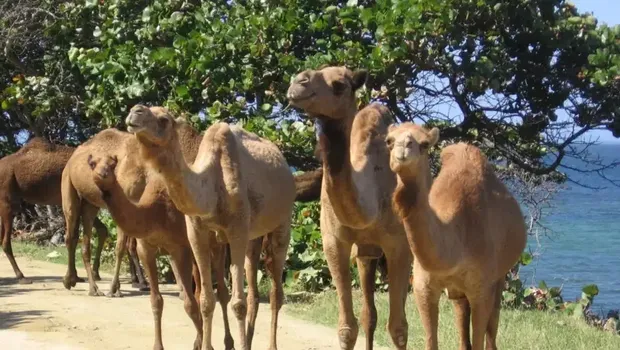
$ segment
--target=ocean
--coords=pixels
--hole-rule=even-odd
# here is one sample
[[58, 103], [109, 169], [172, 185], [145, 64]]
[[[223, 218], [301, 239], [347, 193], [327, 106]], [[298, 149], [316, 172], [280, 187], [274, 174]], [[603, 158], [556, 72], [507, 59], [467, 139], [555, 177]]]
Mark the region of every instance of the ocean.
[[[528, 245], [532, 251], [539, 251], [540, 255], [528, 266], [521, 270], [521, 276], [527, 285], [541, 281], [545, 281], [549, 287], [562, 286], [564, 300], [574, 300], [581, 296], [581, 288], [588, 284], [596, 284], [599, 288], [599, 295], [594, 298], [593, 311], [605, 313], [609, 310], [620, 309], [620, 187], [613, 185], [595, 173], [586, 174], [564, 170], [573, 179], [591, 187], [599, 187], [603, 189], [591, 189], [572, 183], [565, 183], [552, 201], [552, 207], [542, 219], [543, 224], [552, 231], [540, 239], [540, 248], [535, 240], [530, 237]], [[606, 163], [620, 160], [620, 144], [602, 144], [591, 147], [590, 151]], [[620, 181], [620, 166], [604, 172], [605, 176]], [[574, 160], [568, 159], [566, 164], [584, 166]]]

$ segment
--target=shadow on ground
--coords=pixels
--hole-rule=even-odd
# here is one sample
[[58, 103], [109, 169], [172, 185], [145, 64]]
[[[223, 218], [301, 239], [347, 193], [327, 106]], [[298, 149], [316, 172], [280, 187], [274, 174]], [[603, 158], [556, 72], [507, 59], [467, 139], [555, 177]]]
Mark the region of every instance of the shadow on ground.
[[10, 329], [18, 326], [22, 324], [27, 323], [31, 320], [42, 316], [45, 312], [38, 310], [29, 310], [9, 312], [5, 312], [0, 310], [0, 330]]

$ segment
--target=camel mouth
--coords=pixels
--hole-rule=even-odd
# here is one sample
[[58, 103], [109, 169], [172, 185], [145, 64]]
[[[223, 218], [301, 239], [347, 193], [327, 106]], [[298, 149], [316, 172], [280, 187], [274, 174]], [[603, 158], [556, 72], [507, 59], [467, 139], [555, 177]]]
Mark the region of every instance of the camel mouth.
[[310, 93], [310, 94], [303, 96], [296, 95], [289, 93], [287, 97], [290, 102], [294, 104], [295, 103], [296, 103], [308, 100], [314, 97], [317, 94], [314, 92]]
[[133, 123], [129, 122], [131, 123], [127, 123], [127, 131], [134, 134], [139, 132], [143, 130], [144, 128], [144, 127], [138, 124]]

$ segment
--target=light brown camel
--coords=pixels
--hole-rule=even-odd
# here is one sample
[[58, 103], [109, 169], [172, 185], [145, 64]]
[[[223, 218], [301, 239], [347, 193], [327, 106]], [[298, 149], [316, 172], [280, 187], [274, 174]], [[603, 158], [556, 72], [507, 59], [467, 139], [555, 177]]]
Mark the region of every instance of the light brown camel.
[[[92, 153], [102, 153], [108, 151], [122, 159], [122, 168], [127, 170], [121, 182], [127, 190], [128, 195], [138, 200], [144, 189], [146, 182], [146, 175], [142, 168], [133, 163], [134, 159], [125, 157], [125, 144], [134, 138], [129, 134], [121, 132], [115, 129], [107, 129], [100, 132], [78, 147], [67, 162], [62, 174], [61, 190], [62, 194], [62, 204], [66, 222], [66, 244], [68, 252], [68, 269], [63, 281], [65, 288], [70, 289], [77, 283], [77, 272], [75, 266], [75, 252], [79, 237], [79, 226], [80, 220], [83, 228], [82, 255], [89, 282], [89, 295], [94, 296], [102, 295], [95, 281], [99, 279], [90, 266], [90, 238], [92, 231], [93, 223], [100, 208], [106, 208], [105, 203], [102, 198], [102, 194], [98, 187], [94, 184], [87, 161], [88, 155]], [[116, 264], [118, 267], [127, 248], [125, 235], [121, 226], [117, 227], [118, 237], [116, 245]], [[139, 266], [136, 254], [130, 250], [130, 260], [134, 265]], [[133, 286], [145, 290], [146, 286], [142, 279], [139, 284]], [[115, 295], [117, 285], [112, 284], [109, 295]], [[100, 230], [108, 232], [103, 224]], [[119, 278], [115, 275], [114, 280]]]
[[[501, 296], [506, 274], [517, 261], [526, 244], [526, 230], [523, 216], [518, 203], [498, 178], [484, 155], [477, 147], [463, 143], [447, 146], [441, 152], [441, 170], [436, 179], [432, 180], [428, 157], [428, 149], [437, 143], [439, 132], [437, 128], [428, 130], [412, 123], [391, 127], [386, 141], [391, 151], [390, 165], [392, 170], [398, 174], [398, 185], [393, 198], [394, 208], [403, 220], [414, 257], [414, 294], [426, 334], [426, 349], [437, 349], [438, 304], [443, 288], [447, 289], [449, 298], [453, 300], [460, 337], [460, 349], [483, 350], [486, 331], [486, 349], [496, 349], [496, 339], [498, 328]], [[469, 334], [470, 317], [473, 330], [471, 346]]]
[[358, 326], [353, 310], [351, 289], [350, 258], [353, 244], [357, 245], [356, 256], [364, 298], [361, 316], [361, 322], [367, 337], [366, 349], [372, 349], [377, 317], [374, 301], [374, 283], [377, 261], [383, 251], [389, 271], [389, 291], [390, 313], [387, 327], [394, 343], [398, 349], [405, 349], [407, 342], [407, 324], [405, 312], [405, 304], [412, 258], [402, 224], [391, 208], [391, 196], [396, 185], [396, 177], [389, 167], [389, 153], [384, 140], [390, 122], [387, 109], [377, 104], [369, 105], [357, 113], [355, 91], [365, 83], [367, 76], [366, 70], [352, 71], [344, 67], [328, 67], [318, 70], [308, 70], [297, 75], [288, 90], [287, 97], [292, 105], [302, 109], [316, 122], [324, 173], [321, 197], [321, 229], [325, 254], [338, 295], [339, 303], [339, 340], [342, 349], [353, 349], [357, 340]]
[[[241, 349], [248, 349], [251, 344], [258, 305], [256, 270], [252, 265], [260, 251], [260, 246], [249, 241], [267, 235], [266, 247], [270, 258], [265, 263], [272, 280], [270, 299], [272, 314], [270, 348], [276, 349], [277, 316], [283, 302], [282, 276], [290, 234], [291, 213], [295, 195], [295, 182], [285, 159], [274, 144], [240, 128], [223, 123], [216, 123], [206, 130], [196, 160], [192, 165], [188, 165], [180, 147], [178, 130], [185, 124], [173, 118], [165, 108], [136, 105], [131, 110], [126, 120], [130, 132], [135, 133], [140, 146], [138, 152], [148, 166], [162, 176], [170, 196], [178, 209], [186, 215], [188, 236], [198, 264], [203, 285], [200, 302], [203, 319], [203, 350], [211, 350], [211, 327], [215, 302], [210, 282], [211, 274], [209, 248], [212, 231], [217, 231], [219, 240], [230, 244], [232, 284], [232, 308], [237, 319]], [[249, 285], [247, 302], [243, 294], [244, 273], [242, 269], [246, 252], [245, 265]], [[245, 319], [249, 307], [247, 337]]]
[[[26, 279], [16, 263], [12, 250], [11, 239], [13, 228], [13, 220], [15, 213], [19, 209], [22, 200], [28, 203], [43, 205], [62, 205], [61, 188], [61, 175], [65, 166], [75, 149], [67, 146], [53, 144], [41, 138], [36, 137], [31, 140], [15, 153], [0, 159], [0, 215], [2, 219], [1, 232], [1, 240], [3, 248], [9, 260], [20, 283], [31, 283], [30, 279]], [[98, 277], [101, 253], [105, 241], [108, 235], [107, 230], [101, 221], [96, 218], [94, 224], [97, 229], [98, 241], [93, 270]], [[75, 275], [75, 281], [79, 280]]]
[[[139, 258], [145, 264], [151, 290], [151, 306], [153, 311], [155, 327], [155, 340], [154, 349], [163, 349], [161, 323], [163, 308], [163, 299], [159, 290], [156, 260], [158, 248], [163, 248], [172, 258], [175, 275], [180, 282], [184, 291], [190, 291], [192, 287], [192, 264], [194, 260], [186, 232], [184, 216], [175, 207], [165, 192], [164, 184], [157, 179], [150, 179], [138, 204], [132, 203], [126, 196], [116, 178], [123, 175], [114, 173], [117, 163], [116, 156], [88, 156], [88, 164], [92, 170], [93, 181], [102, 192], [104, 201], [113, 218], [128, 236], [137, 238]], [[201, 342], [202, 324], [196, 299], [192, 293], [185, 293], [184, 300], [185, 310], [193, 321], [197, 331], [197, 337], [194, 344], [195, 349], [200, 348]], [[226, 316], [228, 297], [223, 270], [217, 267], [218, 297], [221, 304], [228, 336], [230, 337]], [[224, 265], [224, 245], [220, 243], [218, 249], [213, 249], [213, 259]], [[214, 241], [212, 247], [217, 247], [218, 243]], [[118, 278], [113, 283], [118, 285]], [[196, 285], [200, 286], [199, 279]]]

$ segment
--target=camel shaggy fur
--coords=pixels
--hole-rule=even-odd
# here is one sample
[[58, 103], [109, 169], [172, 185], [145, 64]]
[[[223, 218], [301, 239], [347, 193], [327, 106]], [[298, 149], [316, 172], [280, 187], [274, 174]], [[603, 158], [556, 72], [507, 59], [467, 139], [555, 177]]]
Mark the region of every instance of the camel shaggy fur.
[[[389, 152], [384, 142], [390, 120], [387, 108], [377, 104], [372, 104], [357, 112], [355, 93], [366, 81], [367, 73], [362, 70], [354, 72], [344, 67], [328, 67], [318, 70], [307, 70], [297, 75], [288, 89], [288, 99], [293, 106], [303, 109], [315, 121], [323, 167], [323, 182], [321, 196], [321, 229], [325, 254], [332, 277], [337, 290], [339, 302], [339, 340], [342, 349], [353, 349], [357, 340], [358, 326], [353, 310], [349, 258], [356, 256], [364, 298], [361, 316], [361, 322], [367, 337], [366, 349], [372, 349], [377, 316], [374, 300], [374, 283], [378, 258], [385, 254], [389, 275], [389, 291], [390, 313], [387, 327], [394, 343], [398, 349], [405, 349], [407, 342], [407, 324], [405, 312], [405, 303], [412, 258], [403, 226], [391, 208], [391, 197], [396, 185], [396, 177], [389, 167]], [[352, 248], [355, 244], [356, 248], [352, 256]]]
[[[392, 126], [386, 139], [387, 145], [391, 149], [390, 168], [398, 174], [398, 185], [393, 197], [393, 204], [403, 221], [415, 260], [414, 265], [414, 295], [426, 334], [426, 349], [437, 349], [438, 304], [443, 288], [447, 289], [449, 298], [453, 300], [460, 337], [460, 349], [483, 350], [486, 332], [486, 349], [496, 349], [501, 298], [506, 274], [517, 261], [525, 246], [526, 240], [526, 230], [523, 216], [518, 203], [498, 178], [484, 155], [477, 147], [463, 143], [446, 146], [441, 153], [441, 170], [436, 179], [432, 181], [427, 150], [438, 142], [439, 134], [437, 127], [429, 130], [412, 123], [405, 123], [399, 126]], [[470, 318], [472, 327], [471, 345], [469, 334]]]
[[[53, 144], [41, 138], [33, 138], [17, 152], [0, 159], [0, 196], [1, 238], [2, 246], [20, 283], [32, 283], [29, 279], [25, 278], [17, 264], [12, 251], [11, 240], [13, 228], [13, 220], [15, 213], [19, 209], [22, 200], [31, 204], [48, 205], [62, 205], [61, 186], [61, 176], [65, 166], [75, 149], [67, 146]], [[94, 224], [97, 229], [98, 237], [98, 243], [93, 270], [98, 277], [101, 252], [108, 234], [107, 230], [101, 221], [96, 218]], [[74, 280], [79, 281], [76, 274]]]
[[[216, 123], [207, 129], [202, 140], [195, 162], [190, 166], [181, 151], [178, 132], [184, 123], [174, 119], [165, 108], [135, 105], [126, 119], [129, 131], [135, 134], [139, 144], [138, 152], [146, 164], [162, 177], [171, 199], [179, 210], [185, 214], [189, 239], [198, 264], [202, 283], [202, 291], [200, 301], [203, 320], [203, 350], [211, 350], [211, 327], [215, 302], [211, 284], [211, 264], [209, 252], [213, 231], [218, 232], [218, 239], [230, 244], [232, 287], [232, 308], [237, 319], [241, 349], [248, 349], [252, 339], [258, 305], [256, 270], [252, 265], [260, 251], [260, 245], [248, 242], [256, 238], [267, 236], [266, 246], [270, 257], [265, 263], [273, 281], [270, 296], [272, 316], [270, 349], [276, 349], [277, 316], [283, 302], [282, 276], [290, 234], [291, 212], [296, 193], [295, 181], [283, 156], [274, 144], [240, 128], [223, 123]], [[244, 277], [243, 266], [246, 253], [245, 266], [248, 279], [249, 293], [246, 302], [243, 289]], [[245, 320], [249, 307], [247, 336]]]

